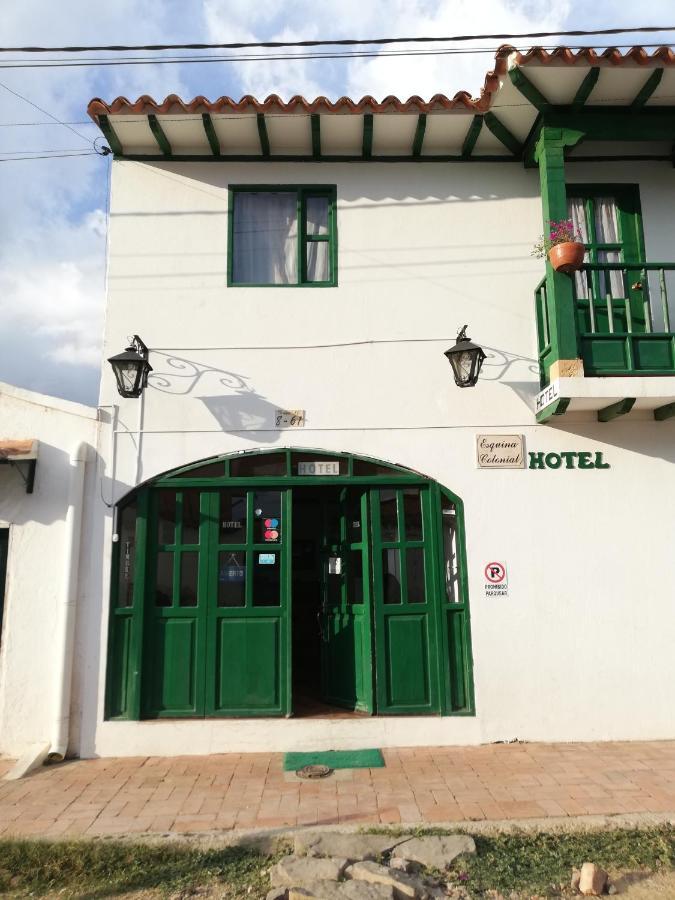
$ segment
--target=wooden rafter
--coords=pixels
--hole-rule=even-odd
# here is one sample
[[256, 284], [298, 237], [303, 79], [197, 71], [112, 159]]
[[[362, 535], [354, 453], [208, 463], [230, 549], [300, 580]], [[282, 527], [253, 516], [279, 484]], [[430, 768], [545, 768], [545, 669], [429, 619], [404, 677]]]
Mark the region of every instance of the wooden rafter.
[[495, 114], [490, 112], [485, 114], [484, 119], [486, 125], [489, 129], [514, 156], [520, 157], [523, 149], [521, 143]]
[[168, 157], [172, 155], [172, 150], [171, 145], [155, 114], [148, 114], [148, 124], [163, 155]]
[[517, 89], [537, 110], [541, 112], [548, 108], [550, 104], [548, 100], [542, 93], [525, 75], [520, 68], [516, 67], [509, 70], [509, 77], [513, 84]]
[[202, 117], [203, 126], [212, 152], [214, 156], [220, 156], [221, 152], [220, 143], [213, 124], [210, 114], [204, 113]]
[[258, 113], [256, 116], [257, 126], [261, 150], [261, 154], [264, 158], [268, 158], [270, 155], [270, 146], [266, 123], [264, 114]]
[[420, 157], [424, 140], [426, 126], [427, 116], [425, 113], [421, 113], [418, 117], [418, 119], [412, 146], [412, 156], [416, 158]]

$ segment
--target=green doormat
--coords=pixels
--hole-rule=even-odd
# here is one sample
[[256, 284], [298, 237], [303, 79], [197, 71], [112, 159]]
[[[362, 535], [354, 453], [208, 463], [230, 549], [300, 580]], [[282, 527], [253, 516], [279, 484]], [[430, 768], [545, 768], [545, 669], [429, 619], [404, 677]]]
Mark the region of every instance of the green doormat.
[[324, 765], [334, 769], [377, 768], [386, 766], [380, 749], [364, 749], [360, 750], [332, 751], [300, 752], [289, 752], [284, 755], [284, 771], [296, 771], [304, 766], [313, 765]]

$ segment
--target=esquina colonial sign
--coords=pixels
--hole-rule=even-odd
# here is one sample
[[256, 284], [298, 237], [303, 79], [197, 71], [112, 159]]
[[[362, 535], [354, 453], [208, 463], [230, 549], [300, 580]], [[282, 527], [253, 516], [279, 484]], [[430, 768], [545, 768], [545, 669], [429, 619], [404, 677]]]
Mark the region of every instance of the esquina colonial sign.
[[502, 469], [508, 468], [549, 469], [611, 469], [610, 463], [603, 460], [603, 451], [559, 451], [555, 452], [531, 451], [527, 452], [527, 467], [526, 465], [523, 435], [509, 434], [476, 434], [476, 458], [478, 467]]
[[476, 440], [477, 463], [479, 468], [522, 468], [524, 464], [523, 436], [511, 434], [500, 435], [478, 434]]

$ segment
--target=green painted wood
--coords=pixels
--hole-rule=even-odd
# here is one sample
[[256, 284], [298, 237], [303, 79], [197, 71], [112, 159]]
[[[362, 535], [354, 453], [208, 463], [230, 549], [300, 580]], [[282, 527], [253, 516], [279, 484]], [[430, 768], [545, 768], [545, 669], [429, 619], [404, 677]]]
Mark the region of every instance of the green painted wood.
[[[436, 594], [440, 601], [441, 619], [438, 631], [442, 665], [442, 683], [444, 687], [441, 697], [443, 715], [475, 715], [468, 580], [465, 539], [463, 504], [459, 497], [436, 484], [431, 486], [434, 522], [440, 521], [440, 527], [436, 529], [436, 560], [435, 569], [437, 577]], [[449, 595], [445, 583], [448, 572], [452, 572], [454, 567], [457, 573], [453, 586], [455, 591]], [[447, 548], [445, 537], [446, 529], [448, 536], [454, 532], [454, 542], [449, 540]]]
[[320, 115], [316, 114], [312, 114], [310, 118], [311, 123], [312, 155], [314, 159], [321, 159], [321, 134]]
[[220, 619], [217, 637], [217, 655], [215, 713], [232, 715], [255, 714], [277, 715], [281, 713], [280, 645], [281, 639], [279, 618], [275, 616], [262, 618], [236, 618]]
[[422, 113], [418, 117], [415, 133], [412, 146], [412, 154], [413, 158], [420, 158], [424, 140], [427, 118], [426, 114]]
[[211, 116], [207, 113], [203, 113], [202, 116], [203, 127], [205, 132], [214, 157], [219, 157], [221, 154], [220, 142], [216, 133]]
[[[540, 133], [535, 154], [539, 167], [543, 219], [542, 230], [546, 233], [550, 222], [567, 219], [567, 200], [564, 153], [566, 147], [572, 146], [581, 138], [581, 134], [543, 127]], [[546, 360], [545, 380], [554, 361], [563, 360], [579, 359], [579, 351], [575, 314], [573, 281], [565, 274], [555, 271], [546, 259], [546, 294], [549, 317], [548, 328], [551, 351]]]
[[118, 156], [124, 153], [122, 145], [107, 115], [99, 115], [98, 120], [99, 126], [107, 140], [113, 153]]
[[577, 111], [583, 107], [594, 88], [600, 75], [600, 67], [596, 66], [590, 68], [581, 83], [572, 102], [572, 110]]
[[[574, 198], [583, 202], [588, 241], [586, 245], [589, 259], [587, 269], [591, 274], [592, 310], [588, 301], [584, 299], [575, 299], [577, 326], [580, 333], [594, 330], [604, 334], [610, 331], [609, 315], [611, 310], [613, 329], [619, 331], [630, 331], [641, 334], [646, 331], [648, 325], [645, 315], [645, 292], [636, 286], [644, 280], [642, 272], [644, 266], [638, 263], [634, 268], [626, 264], [631, 260], [644, 259], [645, 249], [639, 191], [638, 184], [585, 183], [567, 185], [568, 199]], [[616, 243], [601, 243], [597, 234], [596, 223], [598, 215], [597, 204], [599, 197], [612, 197], [616, 205], [618, 225], [618, 239]], [[607, 279], [600, 274], [605, 266], [610, 269], [619, 270], [625, 267], [625, 273], [622, 277], [625, 295], [612, 298], [610, 311], [607, 299]], [[616, 252], [625, 263], [606, 264], [603, 258], [609, 252]], [[627, 365], [631, 369], [632, 348], [629, 341], [624, 346], [628, 356]], [[582, 351], [588, 346], [582, 342]], [[582, 352], [582, 358], [586, 361], [586, 354]]]
[[[219, 543], [219, 522], [228, 515], [221, 508], [220, 491], [211, 492], [207, 526], [209, 553], [205, 580], [208, 585], [206, 601], [207, 621], [205, 701], [205, 715], [210, 716], [279, 716], [290, 713], [290, 631], [289, 622], [291, 595], [290, 568], [291, 531], [289, 527], [290, 509], [286, 491], [263, 488], [259, 490], [250, 487], [239, 492], [246, 500], [246, 526], [244, 538], [238, 543]], [[219, 586], [230, 565], [240, 558], [244, 560], [241, 605], [218, 605]], [[279, 540], [265, 544], [257, 542], [255, 508], [263, 508], [263, 519], [271, 503], [276, 508], [277, 501], [280, 505]], [[256, 580], [261, 573], [275, 574], [278, 588], [275, 595], [262, 593], [265, 588]], [[275, 556], [274, 566], [263, 566], [260, 561], [261, 554]]]
[[675, 139], [675, 119], [674, 108], [665, 106], [643, 107], [635, 110], [628, 107], [586, 105], [582, 108], [574, 110], [568, 107], [551, 107], [543, 114], [544, 126], [581, 132], [586, 140], [610, 141], [623, 140], [629, 135], [631, 140], [654, 141], [665, 141]]
[[627, 375], [675, 375], [675, 332], [636, 334], [630, 334], [626, 332], [616, 332], [612, 334], [582, 334], [580, 340], [584, 362], [585, 373], [592, 376]]
[[675, 417], [675, 402], [673, 402], [654, 409], [654, 419], [657, 421], [663, 421]]
[[2, 632], [4, 605], [4, 601], [6, 585], [6, 577], [8, 553], [9, 528], [0, 528], [0, 643], [2, 640]]
[[264, 114], [258, 113], [256, 117], [259, 138], [261, 150], [261, 155], [264, 159], [268, 159], [270, 156], [270, 146], [266, 123]]
[[[322, 699], [331, 705], [373, 713], [373, 703], [371, 633], [371, 600], [368, 555], [369, 513], [367, 488], [342, 488], [332, 503], [324, 500], [324, 516], [321, 555], [321, 582], [322, 600], [321, 627]], [[330, 574], [328, 561], [340, 558], [343, 571], [339, 574]], [[360, 521], [359, 540], [350, 539], [350, 522]], [[363, 596], [356, 596], [354, 584], [359, 577]], [[349, 570], [353, 567], [358, 570], [358, 576]]]
[[626, 414], [631, 411], [635, 403], [635, 398], [625, 398], [598, 411], [597, 416], [598, 422], [606, 423], [618, 417]]
[[658, 87], [663, 77], [664, 69], [660, 68], [653, 71], [648, 78], [630, 105], [631, 110], [637, 110], [642, 109]]
[[[179, 491], [163, 489], [151, 493], [149, 515], [149, 549], [146, 581], [145, 614], [143, 642], [143, 681], [141, 693], [141, 713], [144, 718], [165, 717], [191, 717], [204, 715], [204, 690], [208, 603], [210, 593], [207, 579], [203, 575], [207, 567], [209, 543], [209, 492], [182, 487]], [[159, 515], [161, 497], [175, 497], [174, 537], [171, 543], [163, 543], [164, 533], [160, 534]], [[191, 578], [182, 579], [183, 569], [196, 556], [197, 583]], [[158, 569], [160, 557], [167, 559], [169, 580], [159, 582]], [[196, 536], [188, 526], [195, 515], [197, 519]]]
[[149, 126], [164, 157], [170, 157], [172, 154], [172, 149], [169, 141], [158, 120], [157, 116], [153, 114], [149, 114], [147, 118]]
[[558, 400], [536, 414], [536, 420], [539, 424], [543, 423], [553, 416], [557, 416], [564, 415], [570, 403], [570, 398], [559, 398]]
[[[376, 676], [376, 709], [381, 714], [432, 714], [441, 712], [439, 692], [442, 665], [438, 655], [438, 632], [439, 606], [435, 592], [432, 513], [429, 489], [408, 489], [409, 493], [397, 487], [394, 491], [398, 532], [396, 540], [388, 539], [381, 522], [384, 499], [391, 507], [390, 494], [379, 490], [371, 490], [371, 518], [372, 542]], [[408, 536], [406, 528], [406, 503], [416, 496], [420, 499], [424, 540], [419, 540]], [[419, 553], [423, 568], [412, 566], [411, 551]], [[417, 590], [411, 589], [416, 567], [422, 582]], [[392, 560], [398, 560], [399, 572], [391, 572]], [[389, 570], [385, 572], [385, 559]], [[391, 602], [392, 596], [399, 602]]]
[[512, 83], [523, 96], [539, 111], [543, 111], [548, 108], [550, 104], [547, 98], [542, 93], [527, 77], [519, 67], [515, 67], [509, 70], [509, 76]]
[[484, 115], [484, 120], [485, 124], [489, 129], [514, 156], [519, 159], [522, 157], [523, 147], [520, 142], [494, 113], [489, 112]]
[[473, 118], [462, 146], [462, 159], [469, 159], [472, 154], [483, 125], [483, 116], [479, 115], [475, 115]]
[[[298, 482], [297, 476], [284, 475], [276, 486], [282, 497], [281, 541], [256, 545], [253, 530], [254, 495], [272, 488], [267, 478], [231, 479], [218, 475], [194, 488], [187, 479], [169, 478], [141, 488], [137, 496], [135, 579], [131, 607], [118, 607], [112, 590], [106, 717], [127, 719], [173, 717], [284, 715], [291, 714], [291, 576], [292, 498], [289, 486]], [[402, 523], [399, 543], [382, 541], [375, 547], [377, 524], [368, 525], [374, 479], [355, 477], [353, 456], [313, 450], [324, 457], [348, 460], [347, 475], [332, 482], [342, 485], [339, 542], [329, 549], [350, 555], [345, 572], [360, 562], [365, 594], [362, 603], [350, 602], [350, 588], [341, 587], [339, 616], [333, 616], [334, 657], [344, 650], [344, 630], [352, 632], [351, 653], [363, 663], [352, 669], [354, 706], [374, 711], [374, 669], [389, 673], [386, 691], [391, 712], [419, 711], [471, 715], [474, 710], [463, 531], [457, 535], [460, 592], [450, 608], [467, 612], [450, 632], [440, 611], [445, 602], [442, 581], [444, 566], [439, 527], [438, 486], [417, 475], [417, 488], [400, 467], [387, 465]], [[402, 558], [403, 603], [396, 608], [380, 603], [381, 620], [375, 636], [371, 622], [377, 610], [369, 573], [373, 572], [375, 594], [383, 589], [382, 551], [391, 548], [423, 554], [424, 592], [416, 603], [406, 587], [406, 574], [420, 565]], [[220, 491], [228, 487], [247, 493], [247, 532], [243, 544], [219, 544]], [[217, 606], [220, 556], [223, 551], [244, 552], [246, 561], [245, 606]], [[251, 573], [257, 552], [281, 553], [279, 604], [256, 607]], [[181, 606], [180, 556], [184, 553], [198, 553], [197, 605]], [[173, 554], [169, 607], [154, 605], [158, 553]], [[421, 492], [423, 537], [404, 530], [407, 491]], [[173, 533], [160, 535], [157, 521], [159, 496], [170, 493], [177, 496]], [[198, 492], [199, 527], [196, 536], [187, 533], [183, 522], [189, 490]], [[362, 526], [361, 540], [347, 539], [347, 520], [354, 521], [353, 511], [345, 502], [348, 490], [356, 493]], [[208, 460], [229, 472], [228, 456]], [[458, 510], [457, 525], [463, 529], [461, 501], [450, 494]], [[286, 472], [290, 471], [291, 450], [276, 453], [286, 459]], [[404, 671], [415, 659], [413, 683]], [[233, 680], [231, 662], [238, 652], [237, 673]], [[114, 547], [113, 572], [119, 564], [119, 549]], [[320, 477], [301, 480], [320, 488]], [[334, 678], [345, 678], [344, 670], [334, 670]], [[175, 471], [184, 472], [200, 465], [196, 463]], [[256, 451], [247, 457], [270, 455]], [[378, 460], [363, 460], [381, 466]]]
[[[371, 153], [367, 161], [381, 163], [399, 163], [403, 162], [434, 163], [438, 164], [472, 162], [490, 162], [513, 163], [520, 162], [520, 158], [510, 154], [483, 154], [466, 157], [459, 154], [425, 154], [416, 159], [409, 155], [376, 155]], [[267, 157], [249, 154], [227, 154], [227, 162], [248, 162], [252, 163], [271, 162], [317, 162], [312, 154], [271, 154]], [[175, 153], [170, 156], [171, 161], [199, 163], [220, 161], [211, 155], [197, 154], [181, 154]], [[363, 155], [331, 155], [325, 154], [317, 161], [329, 163], [360, 162], [364, 160]], [[142, 162], [166, 161], [166, 156], [154, 154], [124, 154], [125, 159]]]
[[370, 159], [372, 156], [373, 128], [373, 114], [365, 114], [363, 118], [362, 159]]

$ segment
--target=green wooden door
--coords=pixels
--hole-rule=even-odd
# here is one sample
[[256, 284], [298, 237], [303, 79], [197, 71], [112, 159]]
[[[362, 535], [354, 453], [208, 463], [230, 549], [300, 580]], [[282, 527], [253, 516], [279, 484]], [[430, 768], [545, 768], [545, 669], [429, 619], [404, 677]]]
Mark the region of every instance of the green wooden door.
[[[587, 186], [570, 185], [568, 189], [568, 207], [575, 224], [579, 228], [587, 250], [585, 261], [598, 264], [640, 261], [644, 260], [644, 244], [638, 192], [636, 187], [629, 185], [609, 185]], [[575, 287], [578, 324], [582, 332], [633, 332], [644, 333], [646, 328], [644, 296], [641, 280], [641, 268], [634, 269], [596, 270], [578, 273], [575, 277]]]
[[438, 611], [436, 601], [436, 582], [433, 521], [429, 488], [412, 486], [371, 491], [376, 672], [377, 713], [404, 714], [440, 713], [439, 692]]
[[234, 488], [215, 491], [212, 496], [211, 519], [213, 550], [209, 576], [208, 617], [206, 662], [206, 714], [218, 716], [282, 715], [290, 711], [290, 696], [288, 672], [288, 633], [290, 536], [289, 491], [267, 488], [251, 490]]
[[8, 539], [9, 531], [6, 527], [0, 530], [0, 640], [2, 640], [2, 630], [4, 606], [4, 602], [8, 546]]
[[368, 492], [366, 488], [346, 487], [330, 493], [323, 505], [324, 522], [321, 557], [322, 581], [321, 638], [322, 696], [328, 704], [373, 713], [373, 675], [371, 637], [371, 592], [370, 585]]
[[179, 491], [168, 488], [153, 491], [150, 503], [149, 558], [145, 615], [145, 641], [142, 714], [148, 717], [204, 716], [204, 689], [208, 571], [209, 518], [210, 492], [192, 488]]
[[153, 491], [150, 504], [150, 552], [145, 617], [145, 648], [143, 674], [143, 716], [204, 716], [204, 654], [206, 634], [206, 569], [208, 562], [208, 532], [206, 526], [209, 494], [194, 487], [179, 491], [169, 488]]
[[288, 711], [286, 614], [288, 589], [288, 542], [284, 537], [288, 492], [279, 490], [169, 488], [155, 490], [151, 497], [148, 580], [146, 603], [142, 712], [145, 717], [280, 715]]

